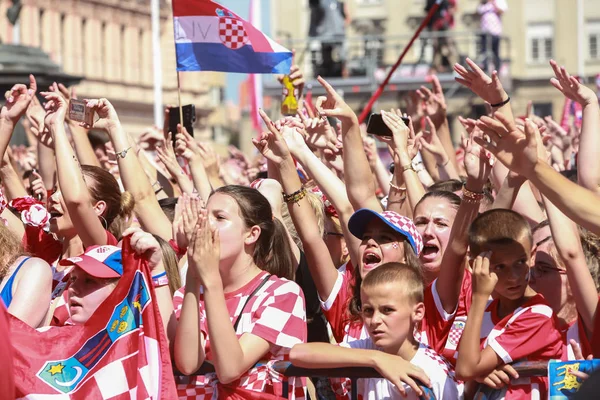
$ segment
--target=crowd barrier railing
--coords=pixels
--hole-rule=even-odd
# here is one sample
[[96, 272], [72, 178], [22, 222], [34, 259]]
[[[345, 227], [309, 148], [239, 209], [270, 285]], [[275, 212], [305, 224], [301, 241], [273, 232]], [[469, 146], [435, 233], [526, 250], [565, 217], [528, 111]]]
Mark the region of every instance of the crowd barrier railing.
[[[351, 400], [358, 400], [357, 383], [358, 379], [367, 378], [381, 378], [381, 376], [374, 368], [360, 367], [328, 368], [319, 368], [317, 369], [297, 367], [286, 361], [280, 361], [273, 364], [273, 369], [288, 378], [299, 377], [317, 377], [340, 378], [348, 378], [351, 382]], [[548, 371], [548, 365], [547, 361], [525, 361], [511, 364], [521, 377], [546, 376]], [[188, 376], [185, 376], [175, 369], [174, 371], [177, 382], [186, 381], [197, 375], [202, 375], [215, 372], [214, 367], [211, 363], [205, 362], [198, 371]], [[283, 395], [286, 399], [289, 394], [289, 386], [287, 380], [283, 381]]]

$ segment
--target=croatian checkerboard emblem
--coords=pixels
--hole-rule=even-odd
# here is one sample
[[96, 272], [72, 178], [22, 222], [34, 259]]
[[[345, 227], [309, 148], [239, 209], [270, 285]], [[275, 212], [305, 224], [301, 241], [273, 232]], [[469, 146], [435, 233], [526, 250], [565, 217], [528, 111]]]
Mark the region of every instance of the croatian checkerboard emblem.
[[226, 11], [217, 8], [216, 12], [219, 17], [219, 37], [222, 43], [227, 47], [231, 49], [236, 50], [246, 45], [249, 39], [243, 25], [243, 21], [239, 19], [234, 15]]

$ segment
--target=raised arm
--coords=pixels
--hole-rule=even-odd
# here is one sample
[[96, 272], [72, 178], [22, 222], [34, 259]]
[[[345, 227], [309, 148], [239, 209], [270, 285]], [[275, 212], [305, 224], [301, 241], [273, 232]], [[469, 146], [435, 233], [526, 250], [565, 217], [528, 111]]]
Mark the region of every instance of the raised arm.
[[70, 217], [85, 248], [94, 245], [106, 245], [107, 237], [106, 232], [92, 204], [92, 200], [82, 173], [80, 165], [72, 148], [64, 128], [64, 121], [68, 106], [63, 97], [57, 93], [49, 92], [42, 93], [47, 100], [46, 109], [45, 125], [51, 133], [54, 141], [57, 169], [57, 177], [61, 192]]
[[309, 148], [300, 134], [297, 130], [285, 130], [282, 133], [292, 155], [302, 166], [306, 171], [317, 183], [320, 189], [331, 203], [337, 212], [349, 252], [353, 265], [358, 265], [358, 248], [360, 244], [360, 240], [350, 233], [348, 229], [348, 222], [354, 211], [354, 210], [348, 199], [346, 189], [344, 184]]
[[172, 140], [172, 133], [169, 132], [166, 139], [156, 149], [158, 157], [165, 167], [173, 179], [175, 179], [182, 192], [192, 196], [194, 189], [194, 185], [180, 165], [174, 152]]
[[375, 183], [363, 146], [363, 142], [357, 116], [330, 84], [318, 76], [319, 81], [328, 94], [317, 99], [316, 107], [321, 117], [334, 117], [340, 120], [342, 124], [342, 131], [344, 174], [348, 197], [354, 209], [368, 208], [378, 212], [383, 211], [381, 205], [377, 199]]
[[[327, 299], [332, 291], [338, 276], [338, 272], [332, 260], [325, 243], [318, 229], [316, 217], [306, 197], [300, 194], [304, 190], [295, 167], [293, 159], [287, 145], [280, 132], [275, 125], [261, 109], [260, 114], [270, 131], [262, 134], [259, 139], [253, 139], [253, 143], [262, 154], [279, 169], [283, 191], [287, 195], [298, 194], [287, 202], [289, 212], [303, 245], [310, 271], [321, 299]], [[283, 126], [281, 130], [291, 130], [296, 129], [289, 126]]]
[[509, 120], [514, 120], [513, 113], [510, 104], [510, 99], [508, 95], [505, 91], [500, 82], [497, 71], [493, 71], [491, 78], [471, 59], [467, 58], [466, 62], [469, 68], [469, 70], [459, 64], [455, 64], [454, 71], [460, 76], [455, 78], [457, 82], [468, 88], [491, 106], [493, 112], [504, 115]]
[[468, 231], [472, 222], [478, 215], [480, 203], [483, 197], [483, 188], [488, 179], [491, 169], [490, 161], [481, 147], [469, 140], [465, 145], [466, 151], [464, 163], [467, 174], [467, 181], [463, 190], [463, 198], [451, 229], [448, 247], [444, 253], [438, 278], [437, 290], [444, 310], [448, 313], [454, 313], [458, 302], [465, 269], [464, 262], [468, 247]]
[[580, 240], [577, 225], [570, 220], [544, 196], [543, 200], [548, 218], [553, 240], [557, 250], [566, 267], [570, 287], [574, 297], [578, 313], [582, 318], [588, 339], [591, 339], [598, 300], [598, 293], [596, 289], [595, 283], [587, 265]]
[[178, 124], [178, 132], [176, 135], [176, 153], [187, 160], [191, 173], [194, 186], [203, 200], [207, 202], [212, 191], [212, 187], [203, 162], [200, 149], [193, 137], [189, 134], [185, 128]]
[[0, 112], [0, 155], [4, 155], [9, 144], [14, 129], [19, 120], [25, 113], [37, 91], [37, 84], [33, 74], [29, 76], [30, 83], [29, 88], [22, 84], [14, 85], [7, 94], [6, 102]]
[[[421, 147], [430, 152], [435, 158], [438, 173], [440, 180], [459, 179], [458, 173], [454, 163], [452, 161], [453, 157], [455, 160], [455, 153], [447, 154], [447, 151], [441, 140], [441, 136], [439, 135], [433, 122], [430, 117], [426, 117], [427, 124], [428, 128], [422, 132], [422, 136], [419, 141], [421, 145]], [[447, 124], [443, 124], [440, 128], [440, 132], [446, 130], [449, 132]]]
[[408, 126], [403, 122], [399, 109], [386, 112], [382, 110], [383, 122], [390, 128], [393, 133], [393, 147], [395, 156], [398, 160], [400, 164], [395, 166], [394, 174], [401, 174], [402, 180], [405, 184], [407, 196], [410, 206], [411, 212], [426, 192], [412, 164], [412, 160], [416, 155], [419, 149], [419, 138], [422, 134], [415, 135], [411, 118]]
[[600, 234], [600, 210], [597, 206], [598, 199], [595, 193], [570, 181], [545, 163], [538, 162], [537, 149], [537, 140], [533, 131], [526, 128], [525, 133], [519, 130], [512, 120], [507, 120], [503, 115], [495, 115], [495, 119], [482, 117], [479, 124], [492, 141], [487, 141], [482, 138], [476, 138], [477, 142], [495, 155], [505, 165], [512, 170], [528, 178], [535, 187], [573, 221], [596, 234]]
[[550, 64], [555, 75], [551, 80], [552, 85], [564, 94], [565, 97], [579, 103], [583, 108], [583, 115], [578, 158], [578, 181], [582, 186], [595, 192], [600, 194], [600, 159], [597, 154], [600, 154], [600, 108], [598, 102], [598, 98], [594, 91], [580, 83], [577, 78], [570, 75], [564, 67], [559, 67], [555, 61], [551, 59]]
[[172, 238], [172, 228], [169, 220], [161, 209], [151, 184], [147, 178], [136, 154], [135, 145], [123, 129], [115, 109], [107, 99], [87, 100], [87, 106], [96, 112], [100, 119], [94, 123], [95, 128], [107, 130], [116, 154], [121, 179], [125, 190], [132, 194], [135, 200], [135, 213], [142, 226], [147, 232], [155, 234], [168, 241]]

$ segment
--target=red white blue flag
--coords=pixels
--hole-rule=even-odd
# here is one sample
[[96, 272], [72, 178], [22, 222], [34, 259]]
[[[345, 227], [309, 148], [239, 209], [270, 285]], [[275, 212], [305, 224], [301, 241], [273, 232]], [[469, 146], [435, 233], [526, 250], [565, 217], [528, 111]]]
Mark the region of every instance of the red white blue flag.
[[290, 69], [292, 60], [292, 52], [278, 44], [248, 22], [226, 8], [209, 0], [173, 0], [174, 30], [177, 64], [177, 71], [214, 71], [244, 73], [255, 73], [288, 74]]
[[91, 399], [112, 400], [131, 399], [156, 400], [177, 398], [169, 351], [157, 304], [153, 302], [154, 294], [150, 272], [145, 262], [133, 253], [127, 237], [123, 243], [123, 259], [124, 272], [115, 289], [86, 323], [79, 326], [54, 327], [44, 330], [35, 330], [12, 316], [10, 320], [11, 339], [14, 350], [14, 363], [16, 398], [22, 399], [67, 400]]

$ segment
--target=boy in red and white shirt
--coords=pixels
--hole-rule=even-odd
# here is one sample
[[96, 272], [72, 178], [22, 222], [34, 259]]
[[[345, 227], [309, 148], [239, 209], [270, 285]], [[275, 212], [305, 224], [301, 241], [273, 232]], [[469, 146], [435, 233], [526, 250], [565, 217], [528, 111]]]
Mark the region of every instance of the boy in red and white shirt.
[[[529, 262], [531, 258], [532, 236], [528, 223], [521, 215], [511, 210], [495, 209], [483, 213], [473, 221], [469, 233], [470, 254], [478, 255], [473, 264], [471, 303], [467, 302], [468, 309], [468, 319], [460, 341], [456, 368], [457, 376], [465, 380], [477, 379], [495, 387], [502, 386], [497, 370], [516, 361], [537, 361], [561, 358], [563, 351], [562, 335], [558, 328], [558, 322], [551, 308], [542, 296], [529, 287]], [[547, 397], [548, 382], [546, 377], [512, 379], [504, 390], [504, 399], [542, 399]], [[481, 390], [490, 390], [485, 385]]]
[[[294, 365], [310, 368], [375, 367], [384, 378], [358, 379], [359, 399], [371, 400], [382, 399], [417, 399], [421, 396], [438, 399], [462, 399], [463, 385], [455, 379], [451, 366], [439, 355], [428, 346], [418, 342], [413, 335], [416, 325], [424, 315], [422, 270], [398, 263], [387, 263], [369, 272], [362, 282], [360, 290], [362, 306], [362, 332], [366, 332], [367, 337], [342, 343], [338, 346], [325, 343], [309, 343], [295, 346], [290, 353], [290, 359]], [[413, 379], [422, 381], [418, 385]]]

